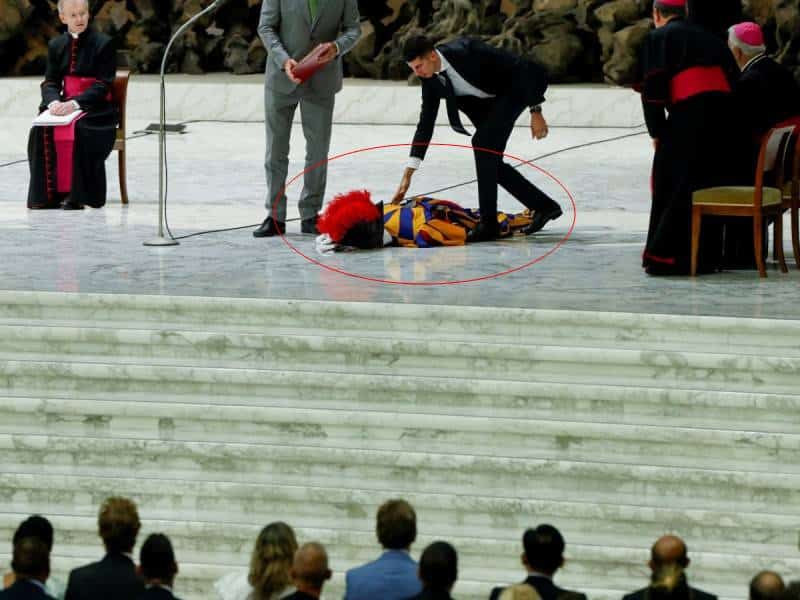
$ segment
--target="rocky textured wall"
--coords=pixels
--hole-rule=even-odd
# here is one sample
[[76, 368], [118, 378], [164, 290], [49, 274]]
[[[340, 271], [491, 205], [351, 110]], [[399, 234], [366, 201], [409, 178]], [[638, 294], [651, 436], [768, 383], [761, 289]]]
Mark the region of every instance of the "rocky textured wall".
[[[423, 31], [441, 42], [468, 33], [538, 61], [548, 69], [554, 82], [600, 81], [629, 83], [635, 64], [636, 49], [648, 31], [651, 0], [360, 0], [363, 37], [346, 59], [348, 73], [361, 77], [404, 79], [410, 75], [399, 54], [404, 40], [412, 33]], [[169, 66], [171, 72], [199, 73], [208, 71], [257, 72], [263, 70], [266, 54], [256, 33], [261, 0], [232, 0], [181, 38], [176, 45]], [[156, 72], [170, 33], [211, 0], [89, 0], [97, 28], [115, 37], [130, 66], [141, 72]], [[47, 40], [60, 30], [53, 0], [0, 0], [0, 74], [38, 74], [43, 73]], [[743, 0], [746, 15], [764, 25], [771, 50], [800, 77], [800, 0]]]

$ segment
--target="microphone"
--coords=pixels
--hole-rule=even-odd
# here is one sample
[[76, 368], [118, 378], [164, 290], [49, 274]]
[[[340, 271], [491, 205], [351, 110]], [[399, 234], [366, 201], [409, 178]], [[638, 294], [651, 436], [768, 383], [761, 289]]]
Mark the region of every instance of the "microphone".
[[162, 60], [160, 72], [160, 100], [159, 155], [159, 213], [157, 237], [142, 243], [146, 246], [172, 246], [180, 244], [170, 233], [169, 238], [164, 236], [166, 215], [165, 172], [166, 140], [166, 109], [165, 76], [167, 61], [170, 51], [175, 41], [190, 27], [199, 19], [218, 8], [228, 0], [214, 0], [210, 5], [186, 21], [183, 25], [178, 28], [169, 41], [165, 50]]

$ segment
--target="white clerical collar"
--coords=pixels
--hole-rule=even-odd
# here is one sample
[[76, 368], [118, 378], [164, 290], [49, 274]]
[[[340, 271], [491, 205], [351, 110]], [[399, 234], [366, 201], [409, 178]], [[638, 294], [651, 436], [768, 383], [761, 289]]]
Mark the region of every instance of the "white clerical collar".
[[747, 69], [755, 63], [762, 59], [766, 57], [766, 53], [762, 53], [752, 58], [746, 63], [742, 69], [742, 72], [746, 71]]
[[69, 35], [74, 39], [78, 39], [80, 35], [79, 33], [75, 33], [71, 31], [69, 31]]

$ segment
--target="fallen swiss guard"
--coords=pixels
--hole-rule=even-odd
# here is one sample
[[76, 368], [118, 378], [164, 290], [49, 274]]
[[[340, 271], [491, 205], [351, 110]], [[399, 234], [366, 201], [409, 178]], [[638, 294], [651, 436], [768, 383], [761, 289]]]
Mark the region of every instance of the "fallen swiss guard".
[[106, 203], [106, 183], [105, 160], [113, 149], [118, 121], [118, 110], [112, 101], [111, 91], [116, 70], [115, 51], [111, 38], [88, 27], [90, 18], [88, 0], [59, 0], [58, 9], [61, 22], [67, 26], [67, 31], [49, 42], [45, 80], [41, 86], [40, 112], [48, 111], [52, 118], [72, 121], [55, 126], [34, 126], [30, 132], [28, 154], [31, 175], [28, 196], [28, 209], [83, 209], [85, 204], [98, 209]]
[[[445, 246], [461, 246], [470, 242], [470, 234], [481, 222], [481, 210], [465, 208], [452, 201], [425, 197], [413, 198], [402, 204], [387, 204], [372, 201], [371, 194], [365, 190], [355, 190], [337, 196], [327, 205], [319, 218], [317, 226], [320, 233], [316, 241], [317, 250], [322, 253], [383, 248], [389, 246], [398, 246], [408, 248], [429, 248]], [[532, 224], [532, 212], [526, 211], [516, 214], [505, 213], [499, 210], [496, 214], [498, 238], [507, 238], [517, 235], [525, 235], [526, 229]]]

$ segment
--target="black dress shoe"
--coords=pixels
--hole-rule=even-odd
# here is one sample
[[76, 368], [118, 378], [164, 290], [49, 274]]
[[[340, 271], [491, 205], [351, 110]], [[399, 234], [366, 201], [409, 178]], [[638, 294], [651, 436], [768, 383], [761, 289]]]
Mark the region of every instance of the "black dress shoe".
[[467, 233], [467, 237], [466, 239], [467, 243], [474, 243], [494, 240], [498, 238], [499, 234], [497, 223], [490, 224], [483, 221], [481, 221], [471, 230]]
[[257, 238], [264, 237], [270, 237], [282, 234], [285, 232], [285, 222], [280, 222], [275, 220], [271, 217], [267, 217], [259, 227], [253, 232], [253, 236]]
[[27, 207], [31, 210], [42, 210], [61, 209], [61, 204], [32, 204]]
[[84, 205], [78, 202], [72, 200], [71, 196], [67, 196], [61, 203], [61, 208], [64, 210], [84, 210]]
[[318, 234], [317, 224], [318, 216], [316, 215], [313, 217], [308, 218], [301, 221], [301, 232], [307, 234]]
[[562, 209], [558, 206], [548, 211], [535, 211], [530, 225], [523, 229], [522, 232], [526, 235], [530, 235], [539, 231], [550, 221], [557, 219], [563, 215]]

